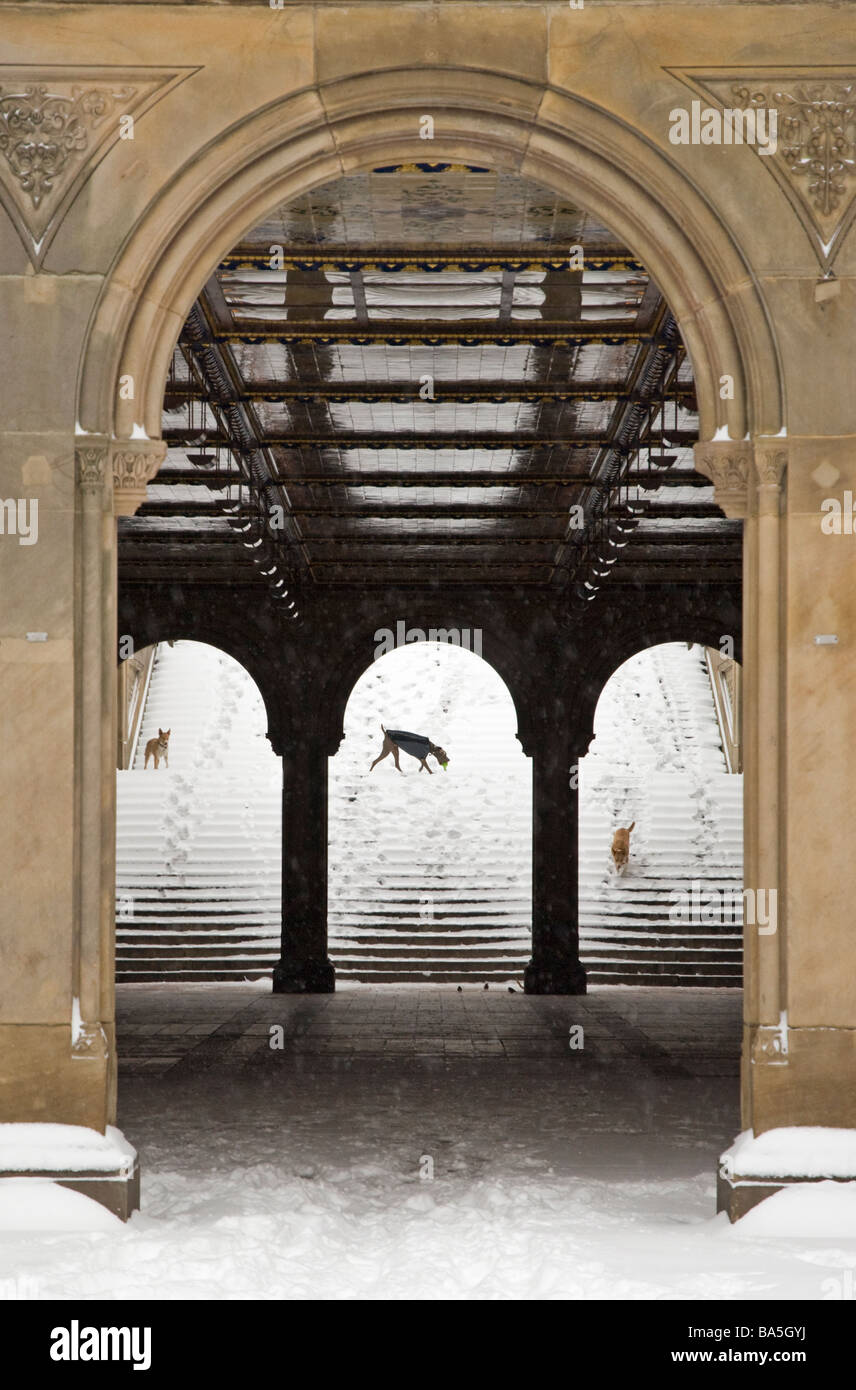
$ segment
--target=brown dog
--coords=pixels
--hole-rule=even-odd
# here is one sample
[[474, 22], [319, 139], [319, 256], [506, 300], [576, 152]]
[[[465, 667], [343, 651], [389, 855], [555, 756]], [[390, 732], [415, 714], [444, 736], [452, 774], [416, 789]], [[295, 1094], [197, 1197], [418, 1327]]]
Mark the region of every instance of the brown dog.
[[445, 770], [449, 760], [448, 756], [442, 748], [432, 743], [427, 737], [410, 733], [406, 731], [387, 731], [381, 723], [384, 739], [381, 753], [373, 762], [369, 770], [373, 770], [374, 766], [388, 755], [392, 754], [396, 769], [401, 772], [399, 761], [399, 750], [403, 750], [416, 758], [420, 763], [420, 771], [424, 768], [431, 774], [431, 770], [427, 763], [427, 756], [432, 755]]
[[630, 835], [635, 826], [635, 820], [629, 827], [617, 829], [614, 834], [611, 851], [617, 873], [621, 873], [629, 859]]
[[154, 758], [154, 769], [158, 770], [160, 758], [164, 759], [165, 766], [168, 767], [168, 743], [171, 730], [164, 731], [159, 728], [158, 737], [150, 739], [147, 743], [145, 749], [145, 759], [144, 768], [147, 769], [150, 757]]

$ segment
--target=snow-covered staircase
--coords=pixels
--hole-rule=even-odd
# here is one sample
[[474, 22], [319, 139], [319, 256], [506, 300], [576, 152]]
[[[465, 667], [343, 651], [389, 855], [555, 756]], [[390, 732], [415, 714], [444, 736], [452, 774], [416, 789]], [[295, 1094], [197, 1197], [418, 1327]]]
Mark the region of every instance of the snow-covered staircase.
[[[742, 929], [733, 919], [733, 894], [742, 888], [742, 776], [727, 773], [718, 735], [711, 691], [702, 648], [671, 644], [641, 653], [616, 672], [599, 701], [591, 750], [581, 764], [580, 899], [581, 955], [591, 982], [739, 985], [742, 979]], [[614, 873], [609, 852], [614, 829], [635, 821], [629, 864], [620, 877]]]
[[[281, 781], [280, 763], [264, 737], [266, 722], [262, 701], [253, 683], [236, 663], [206, 645], [184, 642], [158, 647], [133, 768], [117, 774], [117, 979], [126, 981], [240, 979], [267, 974], [279, 953]], [[168, 768], [143, 772], [145, 742], [161, 729], [171, 728]]]
[[[509, 694], [495, 673], [475, 655], [454, 647], [421, 644], [392, 652], [363, 675], [349, 700], [343, 745], [330, 766], [331, 831], [329, 915], [332, 959], [340, 976], [365, 981], [503, 981], [520, 975], [530, 955], [531, 839], [531, 769], [515, 737], [516, 716]], [[430, 759], [433, 775], [427, 776], [411, 756], [400, 754], [401, 774], [388, 757], [367, 775], [383, 741], [380, 725], [425, 733], [445, 748], [451, 761], [445, 773]]]
[[[367, 671], [351, 695], [343, 744], [330, 765], [330, 952], [339, 978], [367, 981], [495, 981], [520, 979], [530, 953], [531, 771], [514, 735], [516, 719], [509, 695], [490, 668], [460, 649], [419, 644], [390, 654]], [[120, 980], [227, 980], [267, 976], [280, 951], [280, 764], [264, 737], [266, 721], [261, 699], [246, 673], [222, 654], [193, 642], [158, 648], [134, 768], [118, 774], [117, 972]], [[740, 889], [742, 778], [725, 773], [701, 650], [672, 646], [641, 654], [615, 675], [600, 703], [591, 753], [581, 764], [580, 909], [583, 957], [591, 982], [734, 984], [740, 983], [740, 926], [674, 921], [676, 903], [694, 880], [706, 888]], [[402, 754], [402, 776], [388, 758], [367, 775], [383, 739], [379, 723], [427, 733], [450, 752], [449, 772], [420, 773], [416, 761]], [[614, 827], [635, 820], [630, 864], [620, 879], [612, 872], [609, 848]], [[172, 727], [169, 769], [142, 772], [144, 744], [162, 728]]]

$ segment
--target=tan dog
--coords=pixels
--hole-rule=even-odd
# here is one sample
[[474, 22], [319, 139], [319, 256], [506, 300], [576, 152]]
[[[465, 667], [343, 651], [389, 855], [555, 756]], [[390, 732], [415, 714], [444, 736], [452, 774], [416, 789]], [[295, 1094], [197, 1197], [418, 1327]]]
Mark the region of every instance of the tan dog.
[[617, 873], [621, 873], [626, 866], [629, 859], [630, 835], [635, 826], [635, 820], [629, 827], [617, 829], [614, 834], [611, 851]]
[[164, 731], [159, 728], [158, 737], [150, 739], [147, 743], [145, 749], [145, 759], [144, 768], [147, 769], [150, 757], [154, 758], [154, 769], [158, 770], [160, 758], [164, 759], [165, 766], [168, 767], [168, 743], [171, 730]]

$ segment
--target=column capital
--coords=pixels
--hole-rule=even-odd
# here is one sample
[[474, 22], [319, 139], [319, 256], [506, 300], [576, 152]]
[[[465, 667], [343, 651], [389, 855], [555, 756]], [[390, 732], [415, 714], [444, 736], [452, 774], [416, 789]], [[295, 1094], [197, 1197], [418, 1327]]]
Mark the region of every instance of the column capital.
[[115, 516], [133, 516], [146, 497], [146, 485], [156, 474], [166, 455], [168, 445], [162, 440], [112, 440], [110, 449], [113, 477], [113, 507]]
[[585, 716], [573, 711], [569, 712], [561, 703], [532, 710], [526, 709], [519, 711], [516, 736], [526, 756], [534, 758], [548, 747], [554, 748], [559, 742], [571, 758], [581, 758], [586, 754], [594, 735], [593, 725], [589, 722], [584, 722]]
[[694, 444], [694, 458], [695, 468], [714, 483], [716, 502], [728, 518], [743, 519], [749, 514], [749, 488], [752, 472], [754, 449], [751, 441], [714, 440], [706, 443], [702, 442]]
[[116, 517], [133, 515], [145, 500], [147, 483], [153, 478], [166, 455], [167, 445], [165, 441], [144, 439], [116, 440], [103, 436], [92, 435], [85, 438], [78, 437], [75, 448], [76, 482], [78, 491], [84, 496], [92, 496], [101, 492], [112, 478], [113, 512]]
[[757, 438], [755, 442], [754, 462], [758, 488], [764, 490], [770, 489], [778, 492], [781, 488], [787, 468], [788, 454], [786, 441], [780, 438]]
[[75, 449], [75, 472], [77, 488], [80, 493], [87, 496], [96, 495], [103, 491], [108, 475], [109, 443], [105, 441], [95, 441], [86, 445], [78, 445]]
[[341, 724], [327, 722], [326, 726], [316, 730], [309, 737], [304, 727], [295, 727], [291, 718], [269, 718], [266, 736], [274, 753], [280, 757], [289, 756], [296, 750], [309, 757], [321, 755], [328, 757], [336, 756], [344, 736]]

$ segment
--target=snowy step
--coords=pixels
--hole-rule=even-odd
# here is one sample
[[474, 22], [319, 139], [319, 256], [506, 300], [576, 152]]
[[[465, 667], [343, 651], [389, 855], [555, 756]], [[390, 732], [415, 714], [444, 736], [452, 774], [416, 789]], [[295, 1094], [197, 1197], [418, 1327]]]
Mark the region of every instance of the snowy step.
[[[462, 684], [447, 649], [417, 654], [428, 663], [421, 677], [390, 685], [384, 662], [369, 671], [353, 692], [342, 750], [330, 765], [330, 952], [341, 978], [394, 980], [507, 978], [530, 958], [531, 770], [514, 736], [515, 716], [487, 668], [478, 667], [479, 688]], [[157, 650], [134, 770], [118, 774], [117, 976], [124, 979], [232, 979], [264, 977], [279, 956], [281, 767], [264, 736], [267, 718], [255, 687], [242, 670], [214, 649], [181, 642]], [[642, 654], [616, 673], [598, 705], [595, 740], [580, 769], [580, 947], [593, 981], [739, 984], [741, 937], [729, 924], [686, 926], [668, 915], [694, 882], [704, 891], [739, 892], [742, 861], [741, 779], [725, 774], [709, 687], [699, 649], [670, 646]], [[440, 729], [452, 756], [448, 775], [419, 780], [405, 757], [403, 778], [385, 763], [368, 779], [368, 766], [379, 750], [379, 723], [420, 728]], [[614, 827], [635, 820], [629, 870], [616, 880], [609, 852]], [[143, 772], [143, 745], [160, 727], [171, 728], [170, 767]]]

